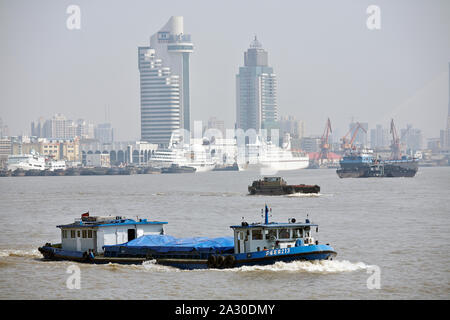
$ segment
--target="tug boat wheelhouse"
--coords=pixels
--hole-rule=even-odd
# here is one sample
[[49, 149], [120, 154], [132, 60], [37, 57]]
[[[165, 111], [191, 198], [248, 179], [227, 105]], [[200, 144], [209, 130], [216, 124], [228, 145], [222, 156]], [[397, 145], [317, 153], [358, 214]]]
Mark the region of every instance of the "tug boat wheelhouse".
[[[337, 253], [329, 244], [320, 244], [313, 238], [313, 231], [318, 232], [318, 225], [312, 223], [307, 219], [301, 224], [293, 218], [286, 223], [269, 222], [269, 208], [265, 206], [265, 221], [260, 223], [251, 223], [243, 222], [239, 225], [232, 226], [234, 237], [207, 238], [209, 237], [177, 238], [164, 234], [162, 227], [165, 222], [154, 222], [149, 224], [153, 226], [151, 231], [127, 242], [124, 238], [109, 241], [114, 243], [104, 243], [102, 251], [98, 251], [99, 243], [95, 248], [91, 240], [91, 245], [69, 246], [64, 241], [64, 231], [62, 248], [48, 244], [38, 249], [47, 259], [64, 259], [94, 263], [141, 263], [147, 260], [155, 260], [159, 264], [185, 269], [230, 268], [248, 265], [268, 265], [279, 261], [288, 262], [299, 260], [323, 260], [332, 259]], [[130, 232], [127, 226], [138, 226], [135, 220], [126, 222], [116, 222], [118, 226], [122, 224], [121, 230]], [[62, 230], [69, 229], [73, 225], [66, 225]], [[81, 227], [75, 223], [73, 227]], [[109, 226], [116, 223], [108, 223]], [[76, 232], [75, 236], [80, 236]]]

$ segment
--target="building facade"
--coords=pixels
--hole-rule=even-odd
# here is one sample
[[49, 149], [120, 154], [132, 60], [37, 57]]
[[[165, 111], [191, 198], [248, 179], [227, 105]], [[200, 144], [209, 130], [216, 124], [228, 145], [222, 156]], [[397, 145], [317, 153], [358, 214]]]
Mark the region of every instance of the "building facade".
[[189, 57], [194, 48], [189, 35], [184, 34], [183, 17], [173, 15], [164, 27], [150, 38], [150, 47], [138, 47], [138, 64], [140, 75], [141, 121], [141, 140], [164, 146], [168, 145], [173, 132], [180, 128], [190, 131], [190, 105], [189, 82]]
[[277, 91], [277, 83], [276, 76], [272, 68], [268, 66], [268, 53], [263, 49], [256, 37], [251, 44], [249, 49], [244, 54], [244, 66], [239, 68], [239, 72], [236, 76], [236, 127], [245, 131], [249, 129], [254, 129], [258, 132], [261, 129], [267, 129], [275, 127], [278, 120]]

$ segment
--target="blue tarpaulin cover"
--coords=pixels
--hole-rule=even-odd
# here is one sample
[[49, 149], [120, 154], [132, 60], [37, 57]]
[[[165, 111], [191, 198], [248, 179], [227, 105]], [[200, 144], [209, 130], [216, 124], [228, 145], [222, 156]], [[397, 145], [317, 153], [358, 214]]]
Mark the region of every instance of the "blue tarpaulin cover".
[[114, 247], [144, 248], [153, 250], [157, 252], [189, 251], [195, 250], [200, 251], [225, 251], [234, 249], [234, 237], [220, 237], [216, 238], [202, 237], [178, 238], [168, 235], [145, 235], [147, 236], [142, 236], [126, 243], [118, 245], [109, 246], [105, 246], [106, 249]]

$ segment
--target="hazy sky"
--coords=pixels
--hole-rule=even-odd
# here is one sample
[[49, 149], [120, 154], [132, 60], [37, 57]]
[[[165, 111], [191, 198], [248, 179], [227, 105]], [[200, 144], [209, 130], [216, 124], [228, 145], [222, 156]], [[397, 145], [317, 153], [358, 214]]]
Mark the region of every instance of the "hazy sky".
[[[140, 139], [139, 73], [137, 63], [137, 47], [148, 45], [150, 36], [156, 32], [174, 15], [184, 16], [184, 32], [191, 35], [196, 49], [191, 56], [191, 119], [206, 121], [210, 115], [223, 119], [227, 127], [233, 127], [235, 120], [235, 76], [243, 62], [243, 54], [255, 34], [269, 54], [269, 64], [273, 67], [278, 79], [278, 106], [281, 115], [293, 115], [305, 122], [306, 134], [322, 134], [328, 116], [338, 137], [344, 135], [352, 118], [369, 123], [370, 129], [379, 123], [387, 126], [393, 116], [399, 128], [409, 124], [422, 129], [426, 137], [439, 137], [439, 129], [445, 128], [449, 99], [450, 25], [450, 1], [366, 0], [341, 1], [257, 0], [235, 1], [193, 0], [171, 1], [42, 0], [38, 1], [0, 0], [0, 116], [9, 127], [11, 135], [30, 132], [30, 122], [42, 116], [49, 119], [57, 111], [74, 120], [84, 118], [98, 123], [105, 120], [105, 107], [109, 105], [111, 122], [117, 130], [116, 138], [123, 140]], [[71, 3], [81, 7], [81, 30], [68, 30], [66, 9]], [[379, 5], [381, 12], [381, 30], [369, 30], [366, 25], [368, 5]]]

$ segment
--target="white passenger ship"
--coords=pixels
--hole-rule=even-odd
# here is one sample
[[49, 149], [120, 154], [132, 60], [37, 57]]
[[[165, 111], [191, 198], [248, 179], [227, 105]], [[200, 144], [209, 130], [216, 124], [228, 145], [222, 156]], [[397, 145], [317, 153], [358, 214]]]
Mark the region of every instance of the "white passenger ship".
[[26, 154], [24, 155], [9, 155], [7, 165], [8, 170], [13, 171], [20, 169], [25, 171], [32, 170], [46, 170], [46, 164], [45, 157], [41, 156], [37, 154]]
[[192, 146], [182, 148], [174, 146], [162, 149], [157, 149], [152, 155], [149, 160], [149, 165], [156, 168], [167, 168], [174, 164], [180, 166], [186, 166], [195, 168], [197, 172], [203, 172], [212, 170], [215, 166], [208, 151], [202, 145], [190, 145]]
[[303, 169], [309, 166], [309, 157], [305, 154], [291, 151], [291, 139], [289, 135], [285, 135], [285, 142], [281, 148], [270, 141], [261, 142], [258, 138], [255, 144], [246, 144], [246, 159], [247, 169], [259, 169], [265, 173], [263, 174], [270, 174], [278, 172], [276, 171], [295, 170]]

